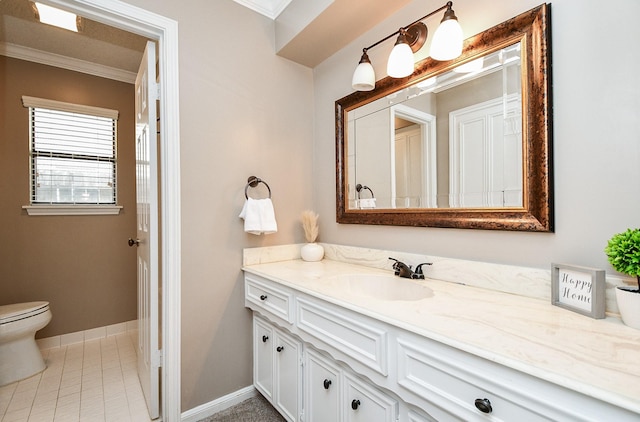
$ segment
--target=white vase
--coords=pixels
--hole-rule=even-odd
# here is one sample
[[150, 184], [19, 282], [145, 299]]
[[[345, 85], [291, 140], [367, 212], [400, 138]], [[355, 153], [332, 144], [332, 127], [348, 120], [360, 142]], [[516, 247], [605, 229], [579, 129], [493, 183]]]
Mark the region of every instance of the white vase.
[[314, 262], [322, 260], [324, 253], [324, 248], [320, 245], [316, 243], [308, 243], [303, 245], [301, 249], [301, 258], [305, 261]]
[[618, 287], [615, 289], [616, 293], [616, 297], [617, 305], [621, 315], [622, 321], [626, 325], [640, 330], [640, 293], [634, 292], [637, 288], [625, 287]]

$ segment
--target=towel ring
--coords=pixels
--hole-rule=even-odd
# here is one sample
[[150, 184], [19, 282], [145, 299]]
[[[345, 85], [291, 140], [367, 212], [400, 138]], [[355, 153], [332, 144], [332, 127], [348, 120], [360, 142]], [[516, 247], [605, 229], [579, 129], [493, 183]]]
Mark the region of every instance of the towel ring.
[[248, 195], [247, 192], [249, 187], [255, 188], [259, 183], [263, 183], [266, 187], [268, 190], [269, 194], [269, 198], [271, 198], [271, 190], [268, 184], [263, 180], [255, 176], [250, 176], [247, 181], [248, 182], [246, 186], [245, 187], [245, 198], [248, 199]]
[[361, 191], [364, 190], [369, 190], [369, 191], [371, 194], [371, 198], [375, 198], [375, 196], [372, 190], [368, 186], [364, 186], [360, 184], [357, 184], [356, 186], [356, 190], [358, 194], [358, 199], [360, 199]]

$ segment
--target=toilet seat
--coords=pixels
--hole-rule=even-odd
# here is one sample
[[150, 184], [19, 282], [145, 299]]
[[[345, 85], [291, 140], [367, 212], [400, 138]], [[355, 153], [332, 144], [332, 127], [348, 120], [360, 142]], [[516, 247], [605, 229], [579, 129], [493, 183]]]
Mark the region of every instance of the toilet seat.
[[5, 305], [0, 306], [0, 325], [6, 324], [27, 318], [35, 316], [48, 311], [49, 309], [49, 302], [43, 301], [39, 301], [35, 302], [31, 302]]

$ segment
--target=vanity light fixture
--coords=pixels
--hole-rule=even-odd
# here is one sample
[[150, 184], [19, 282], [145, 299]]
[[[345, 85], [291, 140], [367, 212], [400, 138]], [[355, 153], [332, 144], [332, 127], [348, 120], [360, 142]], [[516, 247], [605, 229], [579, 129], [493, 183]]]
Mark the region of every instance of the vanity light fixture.
[[463, 37], [462, 30], [452, 9], [453, 1], [448, 1], [445, 5], [439, 8], [371, 45], [363, 49], [363, 53], [352, 79], [352, 88], [358, 91], [369, 91], [375, 89], [375, 72], [367, 54], [368, 50], [397, 35], [396, 43], [390, 54], [387, 64], [387, 75], [396, 78], [401, 78], [411, 75], [414, 70], [414, 60], [413, 53], [417, 52], [426, 42], [428, 31], [426, 25], [421, 21], [445, 9], [444, 15], [432, 41], [430, 54], [433, 59], [441, 61], [450, 60], [459, 56], [462, 51]]
[[82, 23], [81, 18], [73, 13], [59, 9], [37, 2], [33, 2], [31, 5], [36, 17], [40, 22], [75, 32], [77, 32], [82, 29]]

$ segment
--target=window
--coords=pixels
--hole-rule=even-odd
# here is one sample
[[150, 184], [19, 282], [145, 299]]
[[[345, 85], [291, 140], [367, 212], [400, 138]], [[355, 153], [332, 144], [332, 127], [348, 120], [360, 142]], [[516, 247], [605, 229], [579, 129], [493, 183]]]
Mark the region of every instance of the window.
[[30, 201], [32, 206], [49, 205], [66, 205], [75, 208], [82, 205], [105, 206], [115, 206], [117, 202], [116, 175], [116, 157], [117, 111], [40, 99], [31, 97], [23, 97], [23, 105], [29, 108], [30, 136]]

